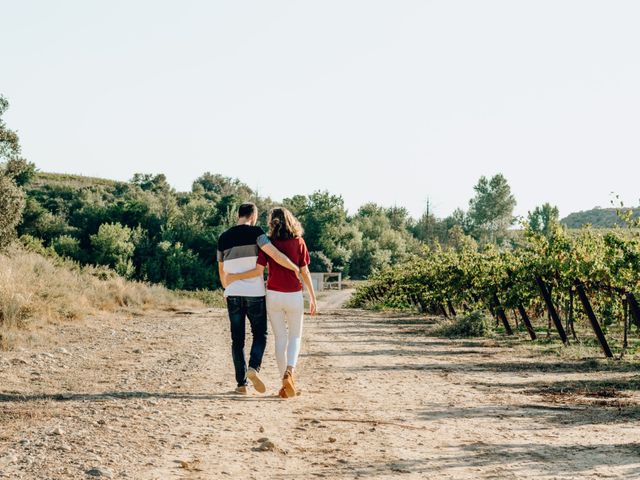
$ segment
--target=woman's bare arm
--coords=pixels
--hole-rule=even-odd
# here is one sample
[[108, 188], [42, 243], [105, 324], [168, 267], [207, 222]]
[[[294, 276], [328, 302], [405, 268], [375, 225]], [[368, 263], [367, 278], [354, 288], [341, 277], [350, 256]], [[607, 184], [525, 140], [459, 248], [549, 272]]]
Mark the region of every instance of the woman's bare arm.
[[310, 273], [308, 266], [301, 267], [301, 275], [310, 297], [310, 314], [314, 316], [317, 312], [317, 305], [315, 293]]

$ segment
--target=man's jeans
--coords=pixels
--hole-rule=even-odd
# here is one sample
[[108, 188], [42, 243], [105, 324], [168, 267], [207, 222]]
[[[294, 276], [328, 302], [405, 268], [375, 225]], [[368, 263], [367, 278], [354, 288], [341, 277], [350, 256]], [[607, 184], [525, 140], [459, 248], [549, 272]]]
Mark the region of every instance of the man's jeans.
[[249, 367], [259, 371], [266, 346], [267, 338], [267, 318], [265, 297], [254, 297], [228, 296], [227, 303], [232, 341], [232, 354], [235, 370], [237, 385], [242, 386], [247, 384], [246, 376], [247, 368], [244, 351], [245, 333], [245, 317], [249, 318], [253, 338], [249, 360]]

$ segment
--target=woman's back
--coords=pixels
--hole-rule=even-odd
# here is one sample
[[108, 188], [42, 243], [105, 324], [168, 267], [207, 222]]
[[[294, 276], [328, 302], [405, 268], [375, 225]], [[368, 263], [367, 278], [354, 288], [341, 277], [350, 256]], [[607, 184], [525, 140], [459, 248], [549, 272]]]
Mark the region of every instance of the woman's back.
[[[302, 284], [297, 274], [291, 270], [285, 268], [280, 265], [269, 256], [260, 251], [257, 263], [264, 266], [268, 266], [267, 289], [280, 292], [296, 292], [302, 290]], [[271, 239], [274, 246], [294, 263], [301, 268], [308, 265], [310, 261], [309, 253], [305, 241], [301, 236], [282, 240], [278, 239]]]

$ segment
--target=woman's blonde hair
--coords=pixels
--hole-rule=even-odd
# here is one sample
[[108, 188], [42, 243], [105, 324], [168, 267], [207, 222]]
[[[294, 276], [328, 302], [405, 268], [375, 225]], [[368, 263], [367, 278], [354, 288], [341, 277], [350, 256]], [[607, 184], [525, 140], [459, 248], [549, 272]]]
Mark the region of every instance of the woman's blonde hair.
[[276, 240], [284, 240], [302, 236], [304, 232], [303, 228], [295, 216], [287, 209], [283, 207], [276, 207], [271, 210], [269, 214], [269, 218], [268, 222], [269, 226], [269, 238]]

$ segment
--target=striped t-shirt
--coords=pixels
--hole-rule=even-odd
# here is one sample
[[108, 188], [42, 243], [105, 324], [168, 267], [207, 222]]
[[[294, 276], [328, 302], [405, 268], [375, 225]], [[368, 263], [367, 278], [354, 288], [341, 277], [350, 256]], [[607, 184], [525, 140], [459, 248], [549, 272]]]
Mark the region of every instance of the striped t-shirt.
[[[260, 247], [270, 242], [264, 231], [260, 227], [245, 224], [232, 227], [226, 231], [219, 237], [217, 251], [217, 262], [222, 262], [225, 273], [242, 273], [255, 268]], [[259, 297], [266, 295], [263, 277], [257, 276], [252, 278], [233, 282], [225, 290], [224, 297], [231, 296]]]

